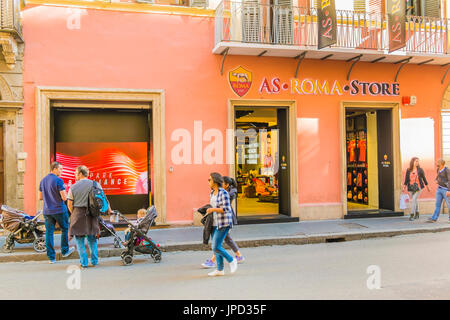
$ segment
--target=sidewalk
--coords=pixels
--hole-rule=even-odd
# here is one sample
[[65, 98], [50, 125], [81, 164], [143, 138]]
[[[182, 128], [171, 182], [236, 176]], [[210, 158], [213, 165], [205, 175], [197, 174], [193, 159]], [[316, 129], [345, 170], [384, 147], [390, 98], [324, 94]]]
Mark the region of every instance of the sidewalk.
[[[305, 244], [346, 241], [359, 240], [378, 237], [389, 237], [408, 234], [450, 231], [450, 225], [447, 215], [441, 215], [437, 223], [426, 223], [426, 219], [432, 215], [421, 215], [420, 219], [412, 222], [408, 220], [409, 216], [401, 217], [355, 219], [347, 220], [306, 221], [286, 223], [239, 225], [233, 227], [232, 236], [241, 248], [272, 245]], [[151, 229], [149, 233], [150, 237], [160, 244], [163, 251], [202, 250], [210, 250], [210, 246], [202, 243], [203, 227], [184, 227], [180, 228], [173, 228]], [[46, 253], [36, 253], [30, 244], [21, 245], [16, 243], [13, 253], [0, 252], [0, 262], [11, 262], [47, 260]], [[99, 257], [106, 257], [120, 256], [122, 249], [113, 248], [113, 237], [99, 239]], [[5, 237], [0, 236], [0, 246], [4, 245]], [[55, 243], [59, 245], [59, 233], [55, 237]], [[118, 231], [119, 236], [124, 239], [123, 231]], [[71, 258], [78, 258], [75, 253]], [[75, 246], [74, 239], [70, 245]], [[57, 260], [61, 259], [58, 252]]]

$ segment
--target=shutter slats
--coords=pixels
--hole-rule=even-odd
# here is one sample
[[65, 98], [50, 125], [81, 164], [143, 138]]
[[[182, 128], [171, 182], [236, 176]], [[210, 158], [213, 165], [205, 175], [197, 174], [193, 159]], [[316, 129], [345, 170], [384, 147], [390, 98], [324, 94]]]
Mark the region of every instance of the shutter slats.
[[440, 16], [440, 0], [425, 0], [424, 3], [424, 15], [430, 17], [434, 17], [439, 18]]

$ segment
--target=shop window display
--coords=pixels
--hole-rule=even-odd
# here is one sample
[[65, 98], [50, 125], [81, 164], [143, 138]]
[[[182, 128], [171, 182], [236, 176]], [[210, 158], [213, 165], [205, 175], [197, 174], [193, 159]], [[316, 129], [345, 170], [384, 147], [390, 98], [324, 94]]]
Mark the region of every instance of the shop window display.
[[369, 201], [368, 183], [367, 147], [367, 125], [366, 116], [364, 115], [347, 116], [346, 121], [346, 133], [347, 155], [347, 198], [348, 202], [357, 204], [368, 205]]

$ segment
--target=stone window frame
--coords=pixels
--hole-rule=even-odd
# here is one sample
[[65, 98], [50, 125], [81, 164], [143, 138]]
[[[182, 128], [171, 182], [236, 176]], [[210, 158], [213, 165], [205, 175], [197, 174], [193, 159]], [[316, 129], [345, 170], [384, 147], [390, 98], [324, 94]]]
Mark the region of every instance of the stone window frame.
[[52, 101], [72, 101], [77, 100], [85, 102], [93, 101], [116, 102], [142, 102], [148, 104], [152, 112], [153, 163], [154, 189], [154, 204], [158, 213], [157, 224], [166, 224], [166, 187], [165, 134], [165, 93], [163, 89], [134, 89], [112, 88], [91, 88], [69, 87], [52, 87], [38, 86], [36, 89], [36, 183], [36, 207], [39, 208], [43, 206], [38, 196], [39, 183], [42, 178], [48, 173], [50, 161], [50, 113]]

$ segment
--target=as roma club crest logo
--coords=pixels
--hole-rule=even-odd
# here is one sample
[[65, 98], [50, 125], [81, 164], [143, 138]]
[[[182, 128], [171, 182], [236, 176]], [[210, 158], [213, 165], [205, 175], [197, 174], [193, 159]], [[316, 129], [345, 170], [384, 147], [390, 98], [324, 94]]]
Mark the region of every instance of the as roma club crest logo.
[[229, 82], [233, 90], [239, 97], [243, 97], [249, 90], [251, 86], [252, 82], [252, 73], [249, 71], [240, 66], [240, 67], [230, 71], [229, 74]]

